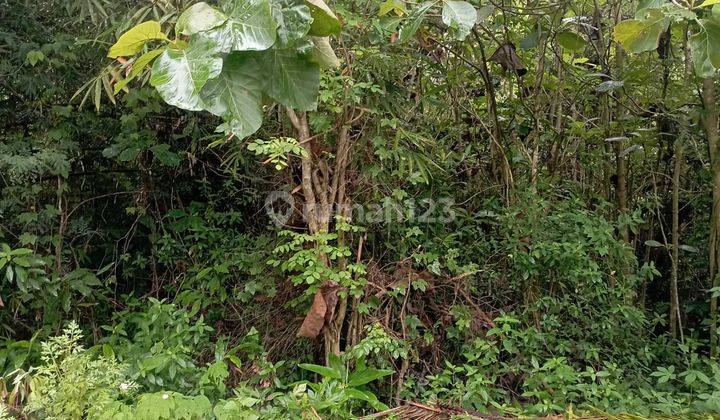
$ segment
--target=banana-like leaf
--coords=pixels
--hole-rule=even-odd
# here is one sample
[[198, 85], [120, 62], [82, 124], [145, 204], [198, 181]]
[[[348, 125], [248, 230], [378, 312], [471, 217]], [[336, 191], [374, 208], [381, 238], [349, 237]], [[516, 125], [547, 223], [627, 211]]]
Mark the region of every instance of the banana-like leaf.
[[217, 56], [216, 46], [211, 40], [200, 38], [191, 41], [189, 48], [181, 49], [167, 48], [154, 62], [150, 82], [157, 90], [163, 99], [169, 104], [187, 110], [202, 110], [204, 106], [199, 94], [201, 90], [209, 80], [218, 76], [222, 68], [223, 59]]

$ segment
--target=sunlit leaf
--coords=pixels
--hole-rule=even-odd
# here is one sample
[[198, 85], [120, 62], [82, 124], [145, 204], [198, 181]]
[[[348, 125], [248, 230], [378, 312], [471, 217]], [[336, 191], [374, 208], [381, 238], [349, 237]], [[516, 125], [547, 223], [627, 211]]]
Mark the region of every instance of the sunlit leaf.
[[720, 4], [720, 0], [705, 0], [705, 1], [698, 6], [697, 6], [698, 8], [705, 7], [714, 6], [712, 5]]
[[468, 34], [477, 21], [478, 15], [474, 7], [468, 2], [460, 0], [447, 0], [444, 4], [442, 10], [442, 20], [444, 24], [456, 30], [458, 39], [464, 39]]
[[222, 59], [216, 56], [215, 44], [211, 41], [204, 39], [195, 39], [188, 48], [180, 50], [171, 48], [166, 49], [154, 62], [150, 82], [157, 90], [167, 103], [188, 110], [203, 110], [203, 104], [200, 98], [199, 93], [208, 80], [218, 76], [222, 68]]
[[622, 45], [623, 48], [632, 53], [638, 53], [655, 50], [657, 48], [660, 36], [668, 27], [669, 21], [661, 11], [655, 9], [651, 9], [645, 18], [640, 20], [636, 19], [626, 20], [621, 22], [615, 26], [614, 31], [615, 40]]
[[186, 35], [191, 35], [203, 31], [209, 30], [222, 24], [227, 20], [227, 16], [213, 7], [204, 2], [199, 2], [186, 9], [178, 18], [175, 29], [176, 33], [180, 33]]
[[275, 43], [277, 24], [273, 16], [269, 0], [232, 0], [224, 4], [223, 10], [228, 17], [227, 21], [220, 26], [205, 32], [202, 35], [215, 41], [220, 51], [226, 53], [232, 51], [258, 51], [268, 49]]
[[147, 41], [154, 40], [167, 40], [167, 36], [162, 32], [160, 24], [155, 21], [148, 21], [137, 25], [129, 30], [119, 37], [117, 41], [110, 49], [107, 56], [113, 58], [128, 56], [132, 56], [140, 52]]

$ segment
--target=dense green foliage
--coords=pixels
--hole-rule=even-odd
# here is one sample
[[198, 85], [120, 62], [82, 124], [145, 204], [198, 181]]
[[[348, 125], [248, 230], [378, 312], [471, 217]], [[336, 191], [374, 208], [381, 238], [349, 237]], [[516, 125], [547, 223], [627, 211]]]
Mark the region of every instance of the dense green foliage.
[[391, 409], [400, 419], [404, 410], [428, 406], [453, 415], [547, 416], [553, 415], [720, 416], [720, 373], [717, 299], [720, 295], [720, 144], [716, 87], [720, 58], [720, 1], [523, 0], [359, 1], [286, 0], [0, 1], [0, 419], [221, 419], [354, 418]]

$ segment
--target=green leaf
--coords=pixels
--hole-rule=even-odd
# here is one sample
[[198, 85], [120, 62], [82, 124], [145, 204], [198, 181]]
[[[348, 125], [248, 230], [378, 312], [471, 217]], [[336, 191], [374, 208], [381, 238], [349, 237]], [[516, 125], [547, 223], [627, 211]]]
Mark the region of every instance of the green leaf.
[[338, 18], [323, 0], [305, 0], [310, 9], [310, 12], [313, 19], [309, 33], [314, 36], [318, 36], [322, 37], [332, 35], [336, 35], [340, 33], [341, 25]]
[[341, 379], [341, 374], [336, 370], [328, 367], [312, 364], [303, 363], [298, 365], [301, 368], [318, 374], [324, 377], [336, 379]]
[[268, 0], [232, 0], [224, 4], [223, 11], [229, 16], [225, 24], [203, 33], [203, 35], [215, 41], [220, 51], [226, 53], [233, 51], [257, 51], [266, 50], [275, 44], [277, 24], [273, 18], [271, 7]]
[[355, 372], [350, 375], [348, 382], [348, 386], [354, 387], [366, 384], [373, 381], [392, 374], [395, 372], [392, 370], [379, 369], [371, 368], [367, 368], [367, 369], [360, 371]]
[[155, 158], [162, 164], [166, 166], [177, 166], [180, 162], [180, 157], [175, 153], [170, 150], [170, 146], [167, 144], [159, 144], [150, 148]]
[[329, 37], [311, 37], [314, 47], [312, 54], [312, 59], [324, 68], [334, 68], [340, 66], [340, 61], [335, 54], [330, 43]]
[[169, 48], [164, 51], [153, 64], [152, 73], [150, 80], [151, 85], [155, 87], [163, 99], [169, 104], [188, 110], [203, 110], [203, 104], [200, 98], [199, 93], [208, 80], [218, 76], [221, 72], [223, 60], [216, 56], [215, 46], [213, 42], [199, 37], [193, 41], [187, 49], [180, 50]]
[[697, 253], [699, 252], [698, 248], [688, 245], [687, 245], [682, 244], [677, 247], [681, 250], [682, 250], [693, 253]]
[[624, 88], [624, 81], [619, 81], [609, 80], [600, 83], [596, 88], [597, 92], [605, 93], [618, 90]]
[[385, 404], [381, 403], [373, 393], [368, 391], [363, 391], [353, 388], [347, 388], [343, 391], [348, 398], [361, 400], [369, 403], [371, 407], [378, 411], [384, 411], [388, 409], [388, 408]]
[[200, 94], [205, 105], [205, 109], [214, 114], [222, 117], [227, 123], [232, 132], [239, 138], [243, 138], [255, 132], [260, 128], [262, 121], [262, 82], [260, 78], [262, 73], [259, 63], [251, 53], [244, 53], [236, 52], [230, 54], [225, 60], [222, 71], [218, 77], [209, 81], [203, 89]]
[[479, 8], [477, 12], [477, 19], [478, 21], [482, 21], [494, 13], [495, 9], [495, 6], [491, 4], [487, 5], [485, 5]]
[[222, 24], [227, 20], [227, 16], [213, 7], [204, 2], [200, 2], [193, 5], [187, 9], [178, 17], [175, 29], [177, 34], [192, 35], [199, 32], [212, 29]]
[[561, 47], [570, 51], [577, 52], [581, 52], [585, 49], [586, 41], [582, 37], [572, 32], [565, 31], [560, 33], [556, 36], [556, 40]]
[[617, 42], [621, 44], [623, 48], [632, 53], [637, 53], [654, 50], [657, 48], [660, 36], [668, 27], [669, 21], [662, 12], [656, 9], [651, 9], [645, 18], [641, 20], [636, 19], [626, 20], [619, 23], [614, 29], [614, 36]]
[[651, 247], [655, 248], [659, 247], [663, 247], [665, 246], [661, 243], [657, 241], [653, 240], [647, 240], [646, 242], [645, 240], [645, 245]]
[[720, 4], [720, 0], [706, 0], [698, 6], [697, 7], [697, 8], [713, 6], [713, 5]]
[[167, 36], [162, 32], [160, 24], [156, 21], [148, 21], [137, 25], [128, 31], [124, 33], [110, 49], [107, 56], [113, 58], [128, 56], [132, 56], [141, 51], [146, 42], [152, 40], [168, 40]]
[[291, 50], [275, 50], [262, 55], [262, 73], [266, 78], [264, 89], [268, 95], [283, 105], [301, 111], [307, 111], [316, 109], [320, 75], [319, 66], [311, 61], [306, 57]]
[[458, 39], [462, 40], [467, 36], [477, 20], [478, 15], [476, 9], [468, 2], [460, 0], [447, 0], [444, 4], [442, 10], [442, 19], [443, 23], [457, 31]]
[[44, 60], [45, 56], [43, 52], [38, 50], [30, 50], [26, 55], [26, 60], [30, 65], [34, 67], [37, 63]]
[[700, 77], [709, 77], [713, 76], [718, 68], [720, 68], [720, 23], [715, 20], [700, 20], [700, 24], [701, 30], [690, 37], [689, 44], [692, 54], [696, 74]]
[[379, 9], [378, 16], [382, 17], [389, 13], [389, 12], [394, 11], [395, 15], [399, 16], [403, 16], [407, 13], [407, 9], [404, 1], [400, 0], [386, 0], [380, 5]]
[[159, 49], [151, 50], [136, 59], [129, 74], [123, 79], [117, 82], [114, 87], [114, 93], [116, 94], [122, 89], [131, 81], [135, 79], [154, 59], [165, 51], [165, 48], [161, 48]]
[[436, 2], [425, 2], [413, 10], [412, 12], [405, 21], [402, 27], [399, 29], [398, 42], [402, 43], [407, 41], [414, 36], [422, 23], [426, 15], [426, 13]]
[[668, 3], [668, 0], [640, 0], [637, 6], [635, 16], [637, 18], [642, 18], [649, 9], [654, 9], [659, 8]]
[[278, 41], [276, 45], [280, 48], [290, 47], [307, 35], [310, 29], [313, 19], [311, 15], [310, 8], [305, 4], [303, 0], [272, 0], [271, 4], [274, 18], [278, 25], [277, 32]]

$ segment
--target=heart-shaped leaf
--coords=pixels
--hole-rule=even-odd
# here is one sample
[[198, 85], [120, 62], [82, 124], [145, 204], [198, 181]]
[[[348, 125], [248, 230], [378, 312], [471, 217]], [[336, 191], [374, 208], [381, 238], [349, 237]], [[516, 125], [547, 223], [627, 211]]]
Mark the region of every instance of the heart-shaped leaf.
[[232, 0], [225, 3], [223, 10], [228, 17], [227, 21], [220, 26], [202, 33], [203, 35], [215, 41], [220, 51], [226, 53], [233, 51], [259, 51], [268, 49], [275, 43], [277, 24], [273, 16], [269, 0]]
[[175, 29], [177, 34], [191, 35], [203, 31], [209, 30], [222, 24], [227, 20], [227, 16], [213, 7], [204, 2], [199, 2], [186, 9], [178, 18]]
[[465, 38], [477, 21], [478, 15], [476, 9], [468, 2], [460, 0], [447, 0], [444, 4], [442, 10], [442, 19], [443, 23], [457, 31], [457, 38], [461, 40]]
[[620, 22], [614, 29], [614, 35], [617, 42], [621, 44], [623, 48], [632, 53], [638, 53], [655, 50], [657, 48], [660, 36], [668, 27], [669, 21], [661, 11], [656, 9], [650, 9], [647, 14], [643, 19], [633, 19]]
[[274, 50], [262, 55], [262, 64], [263, 70], [262, 74], [266, 76], [265, 92], [271, 97], [283, 105], [301, 111], [308, 111], [316, 109], [320, 75], [319, 66], [308, 59], [292, 50]]
[[163, 99], [169, 104], [188, 110], [200, 110], [204, 107], [199, 93], [208, 80], [218, 76], [222, 68], [222, 59], [218, 57], [215, 44], [208, 39], [196, 38], [191, 42], [189, 48], [181, 49], [167, 48], [154, 62], [150, 82], [157, 90]]
[[720, 22], [714, 20], [701, 20], [701, 30], [690, 37], [689, 44], [692, 54], [696, 74], [700, 77], [710, 77], [714, 75], [716, 70], [720, 68]]
[[218, 77], [209, 81], [200, 93], [200, 97], [205, 105], [205, 109], [214, 114], [222, 117], [227, 123], [233, 133], [239, 138], [243, 138], [255, 132], [260, 128], [262, 121], [262, 85], [260, 80], [261, 70], [259, 63], [251, 53], [233, 52], [224, 61], [222, 71]]
[[305, 4], [303, 0], [272, 0], [272, 7], [273, 15], [278, 25], [277, 33], [278, 41], [278, 48], [284, 48], [292, 46], [295, 42], [303, 38], [309, 32], [313, 19], [311, 15], [310, 8]]

